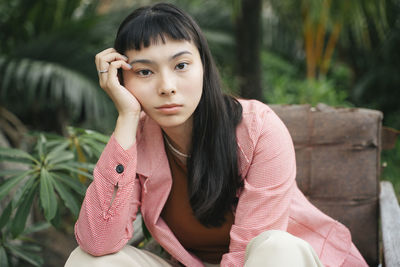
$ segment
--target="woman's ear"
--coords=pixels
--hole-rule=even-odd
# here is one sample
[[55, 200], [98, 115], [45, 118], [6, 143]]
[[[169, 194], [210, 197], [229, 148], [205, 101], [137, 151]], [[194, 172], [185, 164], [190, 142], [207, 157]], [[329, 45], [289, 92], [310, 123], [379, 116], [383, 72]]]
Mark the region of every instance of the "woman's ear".
[[117, 74], [119, 82], [122, 86], [124, 86], [124, 82], [122, 69], [120, 69], [122, 68], [118, 69], [118, 74]]

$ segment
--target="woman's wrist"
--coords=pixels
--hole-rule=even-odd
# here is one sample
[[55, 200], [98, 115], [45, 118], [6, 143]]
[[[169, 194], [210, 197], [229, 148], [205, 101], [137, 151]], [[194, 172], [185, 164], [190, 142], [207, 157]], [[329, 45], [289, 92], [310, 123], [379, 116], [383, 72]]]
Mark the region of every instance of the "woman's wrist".
[[140, 116], [140, 113], [132, 113], [128, 114], [120, 114], [117, 119], [116, 126], [114, 131], [114, 135], [116, 139], [121, 146], [123, 148], [126, 150], [130, 148], [134, 143], [136, 139], [136, 131]]

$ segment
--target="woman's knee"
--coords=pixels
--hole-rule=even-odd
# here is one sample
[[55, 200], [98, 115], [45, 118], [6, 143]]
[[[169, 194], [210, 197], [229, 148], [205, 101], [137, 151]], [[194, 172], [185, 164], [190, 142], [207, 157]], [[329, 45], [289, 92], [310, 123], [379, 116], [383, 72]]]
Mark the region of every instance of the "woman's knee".
[[83, 261], [84, 262], [87, 262], [93, 260], [92, 258], [94, 258], [93, 256], [85, 252], [78, 246], [78, 247], [73, 250], [67, 260], [65, 264], [65, 267], [82, 266]]
[[307, 248], [307, 249], [311, 247], [307, 242], [295, 236], [294, 236], [287, 232], [278, 230], [269, 230], [264, 232], [263, 232], [251, 240], [247, 246], [246, 252], [254, 250], [264, 246], [269, 246], [267, 247], [273, 248], [278, 251], [282, 249], [286, 250], [290, 247], [303, 247]]
[[[115, 266], [113, 265], [109, 265], [111, 264], [120, 261], [124, 261], [124, 252], [120, 251], [116, 253], [102, 256], [94, 256], [89, 254], [84, 251], [78, 246], [78, 247], [73, 250], [66, 262], [65, 267], [89, 266], [98, 267]], [[122, 266], [124, 265], [120, 265], [118, 266]]]
[[97, 257], [89, 254], [85, 252], [78, 246], [70, 255], [64, 267], [76, 267], [81, 266], [100, 267], [119, 266], [140, 267], [145, 266], [170, 267], [169, 263], [156, 255], [146, 251], [127, 245], [117, 253]]
[[[303, 265], [306, 266], [319, 266], [319, 259], [310, 244], [303, 240], [284, 231], [274, 230], [270, 230], [262, 233], [250, 241], [246, 248], [246, 266], [260, 266], [259, 263], [271, 262], [272, 259], [275, 262], [288, 262], [287, 266], [290, 266], [291, 258], [292, 260], [297, 259], [307, 262], [316, 262], [316, 265]], [[280, 265], [285, 267], [286, 265]], [[269, 266], [274, 266], [273, 264]]]

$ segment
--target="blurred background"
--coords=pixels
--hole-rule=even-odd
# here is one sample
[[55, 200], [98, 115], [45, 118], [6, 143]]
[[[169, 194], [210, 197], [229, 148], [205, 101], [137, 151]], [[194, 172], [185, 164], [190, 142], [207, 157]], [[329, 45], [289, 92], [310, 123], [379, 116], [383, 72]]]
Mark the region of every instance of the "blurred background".
[[[323, 103], [338, 107], [359, 107], [376, 109], [384, 112], [384, 125], [391, 128], [395, 136], [400, 128], [400, 0], [204, 0], [177, 0], [168, 2], [175, 3], [194, 17], [206, 35], [221, 74], [225, 91], [246, 98], [254, 98], [270, 104], [312, 104]], [[81, 182], [85, 184], [84, 170], [91, 167], [115, 126], [116, 114], [113, 104], [99, 86], [94, 61], [95, 55], [102, 50], [112, 46], [118, 26], [122, 19], [135, 8], [155, 2], [147, 0], [0, 0], [0, 133], [3, 140], [1, 145], [45, 156], [42, 147], [59, 152], [64, 144], [87, 166], [73, 165], [83, 173], [77, 173]], [[0, 266], [5, 257], [8, 264], [25, 264], [55, 266], [43, 260], [43, 256], [38, 256], [38, 248], [29, 245], [17, 247], [11, 241], [26, 232], [26, 222], [43, 219], [58, 227], [53, 235], [62, 234], [72, 237], [72, 228], [82, 195], [78, 184], [69, 184], [71, 190], [65, 190], [54, 182], [54, 187], [65, 203], [64, 207], [55, 208], [51, 206], [52, 195], [48, 200], [40, 199], [44, 215], [38, 210], [34, 215], [28, 214], [30, 206], [25, 207], [26, 212], [21, 211], [21, 226], [10, 231], [9, 245], [0, 246]], [[398, 140], [394, 148], [382, 153], [382, 179], [391, 180], [394, 184], [396, 192], [400, 194], [400, 144]], [[42, 189], [37, 186], [36, 191], [20, 191], [20, 202], [14, 201], [12, 205], [1, 205], [0, 230], [4, 240], [8, 234], [6, 225], [18, 205], [29, 199], [34, 203], [34, 195]], [[77, 203], [71, 203], [66, 200], [70, 194], [77, 194]], [[0, 188], [0, 199], [7, 196], [11, 189]], [[49, 227], [43, 223], [34, 231]], [[74, 214], [66, 219], [61, 215], [70, 213]], [[39, 179], [43, 179], [44, 174], [38, 174]], [[12, 174], [3, 172], [4, 177]]]

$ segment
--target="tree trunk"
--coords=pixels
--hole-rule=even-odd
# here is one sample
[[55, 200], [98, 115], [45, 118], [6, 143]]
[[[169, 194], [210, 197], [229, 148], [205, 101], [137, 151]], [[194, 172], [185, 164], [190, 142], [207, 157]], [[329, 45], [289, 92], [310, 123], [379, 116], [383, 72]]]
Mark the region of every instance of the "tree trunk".
[[261, 82], [261, 67], [260, 54], [262, 37], [261, 22], [261, 18], [262, 0], [241, 0], [241, 6], [239, 14], [236, 17], [236, 42], [237, 48], [236, 48], [238, 60], [237, 61], [237, 77], [239, 77], [239, 85], [241, 97], [254, 99], [263, 100]]

